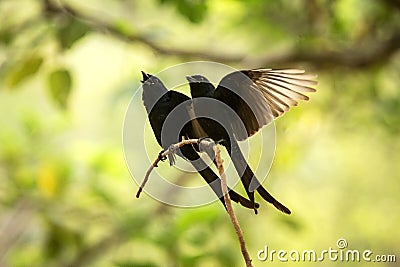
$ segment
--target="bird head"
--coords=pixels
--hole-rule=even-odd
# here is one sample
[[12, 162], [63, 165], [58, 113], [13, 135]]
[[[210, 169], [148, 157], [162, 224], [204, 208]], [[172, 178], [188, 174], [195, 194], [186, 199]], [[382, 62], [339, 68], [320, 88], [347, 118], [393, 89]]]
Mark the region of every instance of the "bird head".
[[192, 98], [197, 97], [211, 97], [215, 89], [215, 88], [211, 82], [205, 77], [201, 75], [194, 75], [190, 76], [185, 76], [188, 81], [190, 85], [190, 90]]
[[143, 79], [141, 82], [142, 83], [148, 85], [153, 85], [162, 84], [161, 80], [155, 76], [152, 75], [144, 72], [145, 71], [141, 71]]
[[143, 71], [141, 71], [143, 78], [144, 79], [140, 82], [143, 83], [149, 79], [152, 75], [148, 74]]
[[186, 80], [187, 79], [189, 83], [210, 83], [210, 81], [205, 77], [201, 75], [195, 75], [189, 76], [190, 75], [186, 76]]
[[153, 75], [145, 73], [144, 71], [141, 71], [143, 77], [142, 84], [143, 89], [142, 98], [146, 107], [146, 109], [149, 113], [154, 104], [165, 94], [169, 91], [168, 90], [165, 86], [160, 79]]
[[155, 76], [144, 72], [145, 71], [141, 71], [143, 78], [144, 79], [140, 82], [144, 85], [143, 86], [144, 91], [153, 91], [153, 93], [160, 92], [164, 93], [168, 90], [167, 89], [161, 80]]

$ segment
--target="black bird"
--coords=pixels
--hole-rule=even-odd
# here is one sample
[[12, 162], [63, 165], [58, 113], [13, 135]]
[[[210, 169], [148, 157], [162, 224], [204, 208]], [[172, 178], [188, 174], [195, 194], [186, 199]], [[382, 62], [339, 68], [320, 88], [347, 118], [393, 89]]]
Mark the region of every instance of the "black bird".
[[[155, 76], [146, 73], [142, 71], [143, 79], [143, 90], [142, 99], [144, 103], [153, 132], [160, 146], [164, 149], [168, 149], [170, 145], [177, 143], [181, 140], [182, 136], [189, 138], [197, 138], [193, 133], [191, 118], [188, 110], [191, 106], [191, 99], [187, 96], [183, 94], [166, 88], [160, 79]], [[195, 168], [214, 191], [224, 205], [225, 205], [224, 199], [219, 178], [207, 165], [200, 157], [196, 151], [192, 146], [187, 145], [180, 148], [177, 154], [189, 160]], [[254, 203], [245, 198], [228, 187], [230, 198], [245, 207], [252, 209], [254, 208]], [[168, 119], [173, 120], [172, 127], [164, 124]], [[255, 208], [259, 207], [257, 202]]]
[[[274, 119], [284, 114], [292, 106], [296, 106], [299, 100], [306, 100], [310, 99], [302, 93], [315, 92], [313, 87], [318, 83], [314, 80], [317, 76], [306, 74], [304, 70], [288, 69], [277, 70], [267, 69], [256, 69], [232, 72], [224, 77], [216, 88], [211, 83], [208, 79], [201, 75], [186, 76], [190, 86], [191, 95], [193, 99], [194, 111], [203, 132], [198, 131], [197, 134], [202, 134], [215, 140], [221, 140], [220, 144], [225, 146], [240, 177], [250, 201], [254, 202], [254, 189], [258, 192], [264, 200], [272, 204], [279, 210], [290, 215], [290, 210], [274, 198], [260, 183], [247, 163], [245, 158], [241, 152], [237, 142], [244, 140], [256, 133], [262, 127], [268, 124]], [[204, 114], [210, 113], [210, 109], [217, 109], [218, 119], [212, 118], [204, 118]], [[216, 101], [206, 101], [208, 97]]]

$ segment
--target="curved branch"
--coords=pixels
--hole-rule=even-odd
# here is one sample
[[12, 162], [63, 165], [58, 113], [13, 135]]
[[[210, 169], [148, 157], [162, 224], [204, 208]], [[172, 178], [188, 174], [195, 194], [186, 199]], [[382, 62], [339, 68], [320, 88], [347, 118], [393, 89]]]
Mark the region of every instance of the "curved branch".
[[400, 48], [400, 31], [397, 31], [390, 37], [385, 40], [376, 40], [375, 43], [365, 48], [360, 49], [359, 47], [336, 52], [328, 51], [322, 51], [318, 52], [310, 51], [293, 51], [285, 52], [280, 54], [268, 55], [259, 59], [248, 60], [247, 64], [254, 67], [265, 66], [275, 66], [291, 64], [301, 62], [308, 63], [319, 69], [336, 67], [361, 69], [381, 64], [390, 59]]
[[112, 35], [116, 38], [129, 43], [138, 42], [148, 47], [157, 53], [168, 56], [176, 56], [189, 59], [198, 59], [222, 62], [241, 62], [246, 56], [229, 55], [225, 55], [222, 53], [212, 53], [208, 51], [192, 51], [184, 49], [166, 47], [152, 41], [142, 34], [133, 33], [127, 34], [121, 31], [118, 27], [96, 17], [84, 14], [68, 4], [64, 3], [61, 5], [54, 4], [51, 0], [43, 0], [44, 6], [44, 11], [48, 14], [52, 15], [61, 14], [68, 14], [77, 18], [84, 22], [94, 30], [101, 32], [106, 32]]
[[[244, 55], [234, 55], [204, 51], [192, 51], [185, 49], [167, 47], [159, 44], [149, 39], [145, 35], [135, 33], [127, 34], [121, 31], [118, 27], [96, 17], [85, 14], [65, 3], [61, 5], [56, 5], [50, 0], [43, 0], [44, 6], [44, 11], [50, 14], [67, 14], [79, 18], [96, 31], [109, 33], [114, 37], [129, 43], [141, 43], [157, 53], [167, 56], [174, 56], [186, 59], [209, 60], [229, 64], [239, 63], [247, 67], [253, 67], [257, 68], [261, 67], [280, 66], [299, 63], [306, 63], [320, 69], [336, 67], [337, 68], [353, 68], [358, 69], [370, 67], [384, 63], [392, 57], [400, 48], [400, 31], [393, 31], [393, 35], [383, 40], [376, 39], [371, 45], [359, 48], [358, 44], [349, 49], [345, 49], [338, 51], [333, 51], [323, 50], [318, 52], [299, 50], [292, 50], [281, 53], [269, 54], [263, 57], [250, 58]], [[398, 0], [386, 0], [389, 2], [398, 3]]]

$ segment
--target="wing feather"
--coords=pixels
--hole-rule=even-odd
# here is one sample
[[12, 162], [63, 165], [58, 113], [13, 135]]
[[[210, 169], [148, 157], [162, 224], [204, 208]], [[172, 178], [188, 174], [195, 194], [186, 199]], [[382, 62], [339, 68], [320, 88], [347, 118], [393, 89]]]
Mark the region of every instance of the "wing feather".
[[[297, 106], [300, 100], [308, 101], [309, 97], [304, 93], [309, 93], [317, 91], [312, 87], [317, 85], [316, 75], [306, 73], [305, 70], [297, 69], [280, 69], [275, 70], [269, 69], [257, 69], [255, 70], [251, 70], [247, 72], [250, 79], [256, 84], [258, 89], [262, 91], [265, 98], [269, 99], [269, 103], [275, 103], [275, 105], [271, 105], [271, 110], [277, 109], [278, 112], [272, 112], [275, 118], [279, 117], [289, 110], [293, 106]], [[280, 108], [276, 108], [277, 104]]]
[[281, 116], [293, 106], [297, 106], [300, 100], [308, 101], [309, 97], [305, 94], [317, 91], [314, 87], [318, 84], [316, 80], [316, 75], [306, 73], [305, 70], [297, 69], [254, 69], [234, 72], [229, 74], [222, 79], [214, 94], [216, 98], [221, 100], [227, 104], [235, 110], [245, 125], [249, 137], [257, 132], [262, 126], [269, 124], [272, 120]]

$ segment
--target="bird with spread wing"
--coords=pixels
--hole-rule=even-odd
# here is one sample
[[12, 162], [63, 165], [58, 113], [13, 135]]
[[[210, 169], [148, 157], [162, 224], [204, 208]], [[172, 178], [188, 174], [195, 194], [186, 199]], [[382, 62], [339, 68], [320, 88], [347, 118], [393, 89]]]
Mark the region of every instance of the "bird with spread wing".
[[[288, 69], [275, 70], [271, 69], [256, 69], [236, 71], [224, 76], [216, 88], [207, 78], [201, 75], [194, 75], [186, 77], [190, 85], [190, 90], [193, 101], [194, 112], [198, 117], [196, 123], [201, 129], [194, 132], [201, 137], [209, 137], [225, 146], [240, 177], [243, 185], [256, 213], [254, 194], [255, 189], [263, 199], [272, 204], [279, 210], [290, 215], [290, 210], [273, 197], [261, 184], [252, 171], [239, 147], [238, 142], [246, 139], [256, 133], [261, 128], [281, 116], [293, 106], [298, 106], [298, 101], [310, 99], [306, 94], [315, 92], [316, 80], [316, 75], [306, 74], [304, 70]], [[204, 110], [218, 109], [218, 120], [200, 115]], [[209, 98], [216, 101], [204, 101], [204, 97]], [[202, 99], [203, 101], [196, 101], [196, 99]], [[193, 127], [195, 131], [199, 127]]]

